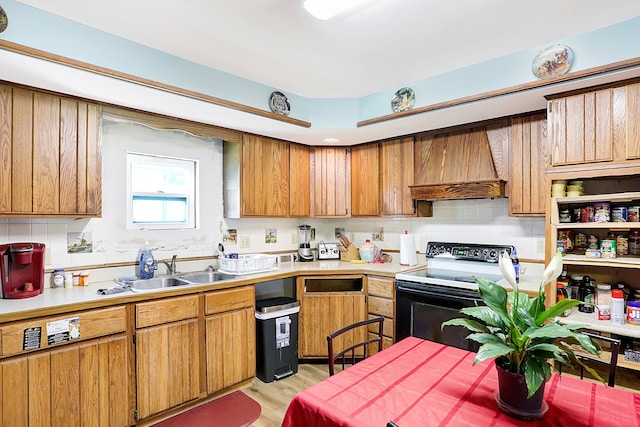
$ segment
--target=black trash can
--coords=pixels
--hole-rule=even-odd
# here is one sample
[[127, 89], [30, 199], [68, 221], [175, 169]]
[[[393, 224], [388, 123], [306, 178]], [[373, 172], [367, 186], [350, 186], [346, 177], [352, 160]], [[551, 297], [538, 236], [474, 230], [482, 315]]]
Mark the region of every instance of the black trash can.
[[301, 304], [296, 299], [287, 297], [276, 297], [256, 302], [256, 356], [257, 364], [256, 369], [257, 377], [264, 382], [270, 382], [290, 376], [298, 372], [298, 315]]

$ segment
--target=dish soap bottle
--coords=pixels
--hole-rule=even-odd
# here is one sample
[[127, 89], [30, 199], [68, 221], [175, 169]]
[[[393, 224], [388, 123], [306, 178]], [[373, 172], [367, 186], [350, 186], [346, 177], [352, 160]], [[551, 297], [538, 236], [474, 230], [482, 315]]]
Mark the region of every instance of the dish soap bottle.
[[139, 262], [139, 275], [140, 279], [150, 279], [154, 277], [155, 262], [154, 257], [150, 248], [149, 242], [145, 241], [140, 257]]
[[511, 252], [511, 253], [510, 257], [514, 268], [516, 282], [520, 283], [519, 282], [520, 274], [520, 264], [516, 249], [514, 248]]

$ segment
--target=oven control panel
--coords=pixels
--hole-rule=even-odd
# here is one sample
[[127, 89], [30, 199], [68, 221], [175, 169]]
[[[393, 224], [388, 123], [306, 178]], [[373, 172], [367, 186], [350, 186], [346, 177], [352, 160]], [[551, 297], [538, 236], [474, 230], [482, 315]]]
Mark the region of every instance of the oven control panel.
[[425, 253], [428, 258], [432, 258], [438, 255], [448, 254], [458, 259], [493, 263], [497, 262], [501, 252], [506, 250], [510, 254], [514, 250], [514, 246], [501, 245], [467, 244], [463, 243], [441, 242], [428, 242]]

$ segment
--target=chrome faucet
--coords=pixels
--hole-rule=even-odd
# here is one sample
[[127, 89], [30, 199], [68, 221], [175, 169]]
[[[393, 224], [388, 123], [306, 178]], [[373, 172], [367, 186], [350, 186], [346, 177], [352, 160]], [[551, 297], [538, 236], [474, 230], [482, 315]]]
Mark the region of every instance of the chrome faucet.
[[163, 263], [167, 268], [168, 273], [169, 275], [173, 275], [177, 273], [176, 268], [176, 261], [177, 255], [173, 254], [172, 258], [170, 263], [165, 260], [158, 260], [157, 259], [156, 264]]

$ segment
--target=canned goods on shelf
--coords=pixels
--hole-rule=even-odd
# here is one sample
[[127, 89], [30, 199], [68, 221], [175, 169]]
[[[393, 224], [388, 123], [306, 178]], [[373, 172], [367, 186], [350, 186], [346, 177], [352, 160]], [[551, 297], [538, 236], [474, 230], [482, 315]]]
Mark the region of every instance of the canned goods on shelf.
[[639, 222], [640, 220], [640, 206], [630, 206], [628, 209], [628, 222]]
[[610, 202], [600, 202], [602, 203], [597, 203], [593, 205], [594, 210], [593, 221], [596, 222], [610, 222]]
[[628, 209], [625, 207], [613, 207], [611, 210], [611, 214], [612, 222], [627, 222], [628, 218]]

